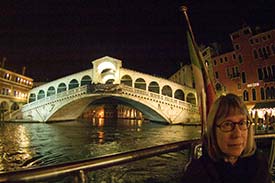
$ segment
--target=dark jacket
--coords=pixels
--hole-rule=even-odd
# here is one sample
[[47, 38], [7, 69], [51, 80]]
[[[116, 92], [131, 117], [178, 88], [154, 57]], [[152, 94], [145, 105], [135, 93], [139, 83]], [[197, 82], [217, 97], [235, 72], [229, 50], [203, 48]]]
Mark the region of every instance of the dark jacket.
[[183, 176], [182, 183], [271, 183], [271, 176], [268, 170], [268, 165], [267, 161], [265, 157], [259, 153], [255, 153], [254, 155], [249, 157], [243, 158], [239, 158], [234, 166], [229, 163], [223, 161], [215, 162], [208, 156], [204, 155], [198, 159], [192, 160], [190, 164], [185, 171]]

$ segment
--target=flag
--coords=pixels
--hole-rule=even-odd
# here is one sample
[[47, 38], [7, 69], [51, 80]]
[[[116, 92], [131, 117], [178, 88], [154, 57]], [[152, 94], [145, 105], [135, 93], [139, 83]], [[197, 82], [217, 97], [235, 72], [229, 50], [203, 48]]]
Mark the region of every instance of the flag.
[[201, 116], [202, 123], [206, 123], [206, 119], [211, 106], [215, 100], [216, 99], [216, 95], [215, 90], [209, 76], [208, 72], [205, 67], [204, 60], [200, 51], [195, 42], [192, 38], [189, 31], [187, 31], [187, 39], [189, 51], [189, 54], [192, 66], [195, 83], [195, 86], [197, 94], [198, 104]]
[[202, 55], [195, 41], [195, 40], [190, 22], [187, 13], [187, 7], [182, 5], [181, 9], [183, 12], [185, 16], [188, 27], [187, 36], [188, 45], [190, 58], [192, 64], [194, 79], [195, 77], [195, 85], [197, 94], [198, 104], [201, 116], [202, 130], [202, 136], [205, 132], [205, 129], [206, 119], [211, 106], [214, 102], [216, 98], [216, 95], [215, 90], [209, 76], [208, 72], [205, 67], [205, 63]]

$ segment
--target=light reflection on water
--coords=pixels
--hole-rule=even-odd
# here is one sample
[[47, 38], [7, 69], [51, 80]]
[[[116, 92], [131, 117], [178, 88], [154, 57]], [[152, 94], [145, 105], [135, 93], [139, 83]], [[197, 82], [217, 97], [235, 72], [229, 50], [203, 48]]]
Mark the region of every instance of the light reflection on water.
[[[195, 127], [175, 125], [165, 125], [146, 122], [144, 123], [140, 120], [122, 120], [112, 121], [100, 119], [93, 119], [90, 121], [80, 121], [56, 123], [6, 123], [0, 126], [0, 132], [1, 136], [0, 143], [0, 172], [12, 171], [26, 168], [57, 164], [64, 162], [74, 161], [109, 154], [127, 151], [137, 149], [173, 142], [195, 138], [200, 135], [200, 127]], [[149, 176], [153, 170], [150, 168], [154, 168], [159, 171], [159, 175], [165, 171], [165, 167], [169, 166], [172, 170], [183, 166], [178, 160], [179, 156], [172, 153], [156, 157], [154, 161], [149, 161], [143, 160], [129, 165], [132, 169], [128, 167], [124, 168], [128, 175], [140, 174], [143, 177]], [[98, 171], [97, 175], [93, 174], [92, 176], [103, 177], [103, 172]], [[170, 162], [175, 163], [179, 162], [179, 165], [170, 165]], [[137, 171], [136, 165], [140, 165]]]

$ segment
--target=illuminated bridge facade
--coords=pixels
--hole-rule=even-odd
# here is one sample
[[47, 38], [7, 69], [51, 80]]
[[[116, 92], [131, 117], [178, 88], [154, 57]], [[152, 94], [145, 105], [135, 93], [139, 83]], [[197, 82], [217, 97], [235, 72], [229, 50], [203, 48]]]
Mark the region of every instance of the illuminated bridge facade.
[[22, 108], [22, 119], [30, 121], [38, 121], [42, 122], [55, 121], [74, 120], [78, 118], [88, 106], [101, 100], [107, 101], [115, 99], [136, 109], [142, 112], [145, 118], [153, 121], [164, 122], [172, 124], [199, 122], [199, 116], [196, 99], [196, 94], [194, 89], [173, 82], [168, 80], [131, 70], [122, 67], [122, 61], [108, 56], [92, 61], [93, 68], [58, 79], [32, 89], [29, 94], [29, 103]]

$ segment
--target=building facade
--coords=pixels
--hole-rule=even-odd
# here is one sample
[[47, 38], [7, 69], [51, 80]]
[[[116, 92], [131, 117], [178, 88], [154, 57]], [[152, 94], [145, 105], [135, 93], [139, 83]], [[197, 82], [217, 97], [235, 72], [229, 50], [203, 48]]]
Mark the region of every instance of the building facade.
[[193, 88], [194, 88], [194, 80], [192, 72], [192, 66], [190, 65], [181, 65], [179, 70], [169, 77], [168, 79], [179, 84]]
[[5, 69], [2, 65], [0, 68], [0, 104], [1, 120], [5, 119], [15, 111], [22, 107], [26, 102], [27, 104], [28, 93], [31, 88], [32, 88], [33, 84], [33, 79], [28, 77], [24, 75], [25, 73], [25, 69], [24, 67], [21, 74]]
[[267, 105], [270, 109], [275, 102], [275, 33], [275, 29], [259, 33], [259, 32], [254, 33], [250, 27], [246, 26], [230, 35], [233, 47], [233, 51], [232, 51], [212, 57], [211, 61], [212, 61], [214, 83], [217, 91], [223, 93], [227, 93], [231, 92], [239, 95], [250, 109], [251, 109], [260, 104], [259, 108], [265, 108]]

